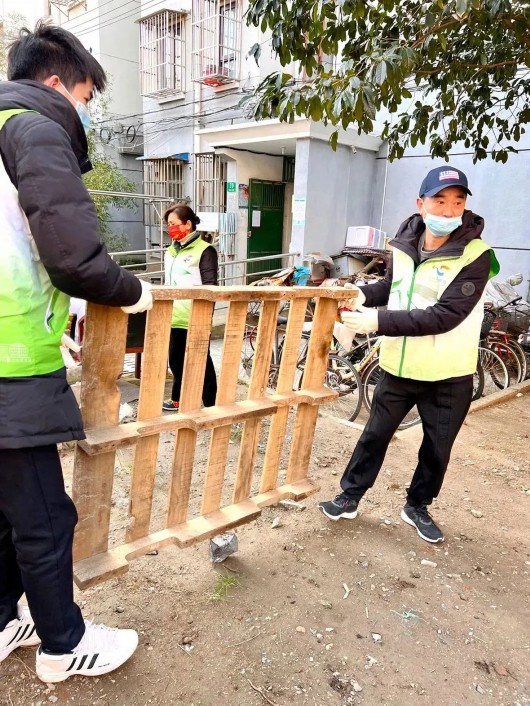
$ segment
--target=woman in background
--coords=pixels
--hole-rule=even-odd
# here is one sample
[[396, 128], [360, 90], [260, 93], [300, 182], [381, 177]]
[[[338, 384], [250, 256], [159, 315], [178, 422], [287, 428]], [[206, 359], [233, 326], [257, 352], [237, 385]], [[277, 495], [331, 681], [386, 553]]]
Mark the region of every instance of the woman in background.
[[[163, 218], [168, 228], [168, 234], [173, 242], [166, 250], [164, 262], [165, 276], [165, 284], [174, 287], [187, 287], [201, 285], [218, 285], [218, 255], [216, 249], [202, 238], [200, 233], [196, 230], [200, 220], [191, 208], [186, 205], [172, 205], [165, 213]], [[176, 412], [179, 408], [184, 360], [191, 307], [191, 300], [174, 300], [169, 351], [169, 365], [174, 378], [171, 398], [163, 402], [163, 410]], [[202, 397], [205, 407], [214, 406], [217, 390], [216, 374], [211, 356], [208, 351]]]

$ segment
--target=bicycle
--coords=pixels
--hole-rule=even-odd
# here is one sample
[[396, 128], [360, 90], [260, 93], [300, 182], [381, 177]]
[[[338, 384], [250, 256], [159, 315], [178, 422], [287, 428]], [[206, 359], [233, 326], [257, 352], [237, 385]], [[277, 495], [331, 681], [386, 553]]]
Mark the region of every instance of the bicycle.
[[[519, 296], [511, 301], [499, 307], [485, 307], [483, 325], [481, 331], [481, 341], [486, 347], [490, 348], [501, 357], [507, 369], [510, 384], [515, 384], [523, 381], [527, 376], [528, 368], [526, 352], [517, 340], [516, 336], [523, 332], [524, 327], [528, 322], [528, 316], [522, 316], [522, 321], [518, 323], [519, 317], [516, 316], [515, 321], [504, 315], [508, 307], [514, 306], [523, 298]], [[515, 332], [512, 330], [515, 325]]]

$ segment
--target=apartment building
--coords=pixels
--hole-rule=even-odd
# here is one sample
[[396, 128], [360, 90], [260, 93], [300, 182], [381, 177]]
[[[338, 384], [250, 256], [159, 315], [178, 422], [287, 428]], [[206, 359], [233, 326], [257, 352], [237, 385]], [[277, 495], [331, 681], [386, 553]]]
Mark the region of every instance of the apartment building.
[[[309, 120], [298, 120], [290, 126], [271, 119], [257, 122], [252, 119], [252, 102], [242, 105], [262, 79], [278, 66], [270, 48], [270, 35], [246, 24], [243, 17], [247, 4], [245, 0], [142, 0], [139, 28], [141, 89], [144, 103], [144, 173], [146, 190], [170, 188], [170, 195], [190, 200], [200, 215], [204, 229], [223, 229], [219, 214], [230, 212], [236, 229], [232, 255], [241, 258], [316, 250], [335, 254], [341, 250], [347, 225], [369, 223], [372, 200], [370, 175], [375, 171], [375, 155], [382, 142], [377, 136], [357, 136], [352, 129], [341, 133], [337, 151], [333, 153], [327, 141], [332, 130]], [[259, 66], [248, 50], [257, 43], [261, 47]], [[296, 65], [287, 69], [299, 76]]]

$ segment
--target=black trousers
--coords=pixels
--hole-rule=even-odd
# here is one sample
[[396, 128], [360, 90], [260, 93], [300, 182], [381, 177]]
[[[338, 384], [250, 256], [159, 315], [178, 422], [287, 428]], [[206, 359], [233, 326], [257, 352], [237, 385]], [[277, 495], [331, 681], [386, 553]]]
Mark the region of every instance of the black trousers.
[[74, 504], [65, 491], [61, 465], [56, 445], [0, 451], [0, 631], [17, 615], [17, 603], [24, 591], [43, 649], [50, 652], [63, 653], [71, 651], [79, 642], [84, 634], [85, 626], [80, 610], [73, 599], [72, 543], [77, 514]]
[[430, 504], [440, 491], [449, 461], [452, 447], [469, 409], [472, 396], [473, 382], [472, 378], [457, 382], [425, 382], [399, 378], [383, 371], [375, 391], [369, 420], [357, 444], [341, 480], [342, 490], [353, 499], [360, 500], [368, 489], [373, 486], [383, 463], [392, 436], [407, 413], [416, 405], [422, 421], [423, 438], [418, 455], [418, 462], [408, 492], [407, 500], [412, 506]]
[[[169, 366], [174, 378], [171, 400], [175, 401], [180, 401], [181, 390], [187, 335], [187, 329], [175, 328], [171, 328], [169, 351]], [[210, 353], [208, 351], [203, 388], [202, 400], [205, 407], [214, 406], [217, 392], [217, 383], [215, 370]]]

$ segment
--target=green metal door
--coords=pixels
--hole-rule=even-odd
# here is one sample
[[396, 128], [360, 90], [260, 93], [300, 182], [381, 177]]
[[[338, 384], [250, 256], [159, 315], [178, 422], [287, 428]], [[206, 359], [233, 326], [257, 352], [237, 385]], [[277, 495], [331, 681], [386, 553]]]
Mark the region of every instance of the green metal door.
[[[284, 183], [251, 179], [249, 185], [248, 232], [249, 234], [247, 252], [247, 258], [261, 257], [282, 253], [284, 203]], [[255, 263], [248, 263], [247, 269], [248, 273], [270, 270], [280, 270], [282, 266], [281, 258], [277, 260], [259, 261]]]

